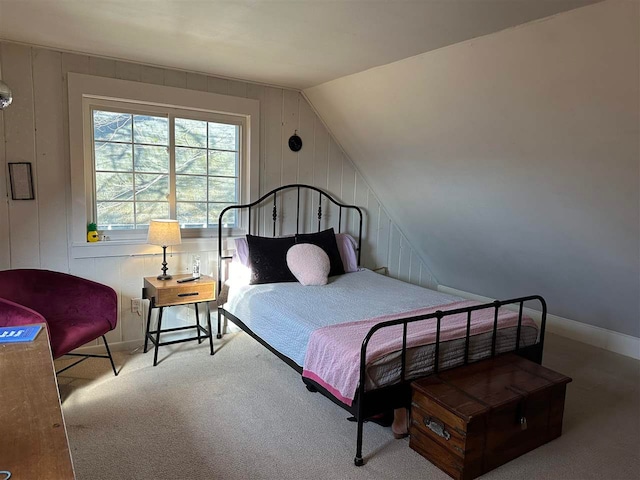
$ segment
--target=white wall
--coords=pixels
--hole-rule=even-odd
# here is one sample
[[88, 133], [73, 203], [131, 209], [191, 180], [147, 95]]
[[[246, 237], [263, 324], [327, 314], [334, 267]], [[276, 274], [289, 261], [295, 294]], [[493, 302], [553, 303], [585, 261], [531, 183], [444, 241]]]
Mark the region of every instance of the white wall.
[[[111, 342], [139, 342], [143, 335], [143, 318], [130, 312], [130, 299], [141, 295], [142, 276], [158, 275], [161, 261], [158, 255], [87, 258], [73, 258], [68, 242], [68, 225], [70, 213], [70, 172], [67, 93], [67, 73], [72, 72], [206, 91], [260, 100], [260, 193], [287, 183], [299, 182], [311, 184], [327, 190], [346, 203], [352, 203], [364, 208], [365, 216], [362, 264], [370, 268], [386, 266], [394, 276], [425, 286], [436, 287], [435, 280], [396, 225], [391, 221], [375, 195], [299, 92], [203, 75], [51, 50], [4, 42], [0, 44], [0, 69], [3, 79], [14, 91], [14, 103], [0, 114], [0, 198], [4, 198], [8, 184], [6, 162], [31, 161], [34, 170], [36, 197], [35, 201], [0, 201], [0, 268], [45, 268], [74, 274], [110, 285], [117, 291], [120, 301], [120, 321], [117, 329], [107, 335]], [[305, 147], [297, 154], [292, 153], [285, 143], [296, 128], [303, 139]], [[175, 255], [168, 260], [171, 272], [187, 271], [189, 255]], [[216, 251], [201, 252], [204, 273], [214, 274], [216, 270]], [[192, 315], [187, 309], [169, 309], [171, 322], [182, 322]], [[283, 206], [284, 214], [291, 209], [290, 198]], [[292, 219], [285, 216], [281, 221], [290, 228]], [[309, 221], [317, 207], [309, 206]], [[349, 230], [356, 231], [351, 221]]]
[[546, 298], [552, 314], [638, 337], [640, 333], [639, 8], [636, 0], [610, 0], [332, 81], [304, 92], [438, 279], [443, 285], [493, 298], [540, 294]]

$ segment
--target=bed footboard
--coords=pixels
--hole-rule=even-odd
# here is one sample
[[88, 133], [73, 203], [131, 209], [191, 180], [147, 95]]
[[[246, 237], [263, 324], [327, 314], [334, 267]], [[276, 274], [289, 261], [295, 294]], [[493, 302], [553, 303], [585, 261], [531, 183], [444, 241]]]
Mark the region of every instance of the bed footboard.
[[[497, 338], [499, 309], [504, 306], [511, 305], [518, 305], [518, 318], [516, 336], [515, 353], [534, 362], [541, 364], [543, 350], [547, 311], [546, 301], [540, 295], [533, 295], [479, 305], [443, 311], [439, 310], [434, 313], [382, 322], [372, 327], [363, 340], [360, 355], [360, 373], [358, 390], [355, 404], [357, 425], [357, 434], [356, 451], [354, 462], [357, 467], [365, 464], [362, 454], [363, 432], [363, 426], [365, 419], [388, 408], [410, 407], [410, 383], [416, 378], [406, 379], [407, 337], [408, 325], [414, 322], [432, 319], [436, 319], [436, 331], [433, 374], [440, 370], [440, 337], [442, 320], [453, 315], [467, 315], [464, 357], [464, 365], [469, 364], [469, 351], [471, 332], [472, 313], [479, 310], [494, 309], [494, 319], [493, 324], [490, 356], [485, 358], [492, 358], [496, 356], [496, 344]], [[400, 382], [391, 386], [368, 391], [365, 389], [366, 383], [366, 360], [367, 348], [372, 337], [378, 330], [402, 324], [403, 329]], [[527, 301], [538, 301], [541, 306], [541, 321], [537, 343], [521, 348], [521, 335], [524, 305]]]

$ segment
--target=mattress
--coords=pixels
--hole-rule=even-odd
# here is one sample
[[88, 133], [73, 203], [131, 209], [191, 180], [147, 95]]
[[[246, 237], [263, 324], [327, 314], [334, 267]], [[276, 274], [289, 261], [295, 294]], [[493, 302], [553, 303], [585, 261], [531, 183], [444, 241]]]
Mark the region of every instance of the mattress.
[[[255, 285], [240, 285], [230, 287], [224, 309], [241, 320], [244, 324], [273, 348], [303, 368], [310, 336], [313, 331], [326, 326], [362, 320], [411, 311], [426, 307], [439, 307], [446, 311], [446, 305], [465, 300], [459, 297], [416, 286], [378, 274], [366, 269], [329, 278], [329, 284], [322, 286], [304, 286], [296, 282]], [[377, 360], [367, 367], [366, 389], [372, 389], [397, 382], [400, 377], [401, 363], [400, 352], [395, 352]], [[435, 345], [427, 345], [407, 350], [407, 378], [417, 378], [433, 371]], [[463, 363], [465, 340], [459, 339], [440, 343], [440, 368], [449, 368]], [[469, 360], [473, 361], [490, 356], [492, 334], [476, 335], [470, 339]], [[495, 350], [500, 353], [515, 349], [516, 328], [505, 328], [498, 331]], [[536, 327], [522, 327], [520, 346], [525, 347], [534, 344], [538, 333]]]

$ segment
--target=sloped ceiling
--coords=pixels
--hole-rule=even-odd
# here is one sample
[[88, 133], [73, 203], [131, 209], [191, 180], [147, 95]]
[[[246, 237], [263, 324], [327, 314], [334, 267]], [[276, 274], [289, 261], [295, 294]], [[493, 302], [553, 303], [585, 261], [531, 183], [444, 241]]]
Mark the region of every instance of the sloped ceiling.
[[536, 293], [545, 296], [553, 314], [640, 337], [640, 290], [639, 15], [637, 2], [612, 0], [342, 78], [304, 91], [334, 134], [436, 276], [440, 284], [497, 299]]
[[598, 0], [304, 0], [273, 1], [267, 0], [156, 0], [152, 1], [106, 0], [0, 0], [0, 38], [63, 49], [295, 88], [305, 88], [370, 68], [591, 3]]

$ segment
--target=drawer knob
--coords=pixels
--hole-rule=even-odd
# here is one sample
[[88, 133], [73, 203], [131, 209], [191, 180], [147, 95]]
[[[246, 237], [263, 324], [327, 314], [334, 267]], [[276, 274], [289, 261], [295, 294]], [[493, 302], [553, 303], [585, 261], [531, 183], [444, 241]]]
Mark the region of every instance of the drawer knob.
[[427, 416], [423, 419], [424, 425], [437, 435], [443, 438], [448, 441], [450, 438], [450, 434], [445, 428], [444, 424], [439, 422], [431, 417]]
[[197, 292], [194, 292], [190, 293], [182, 293], [178, 294], [178, 297], [198, 296], [200, 294]]

